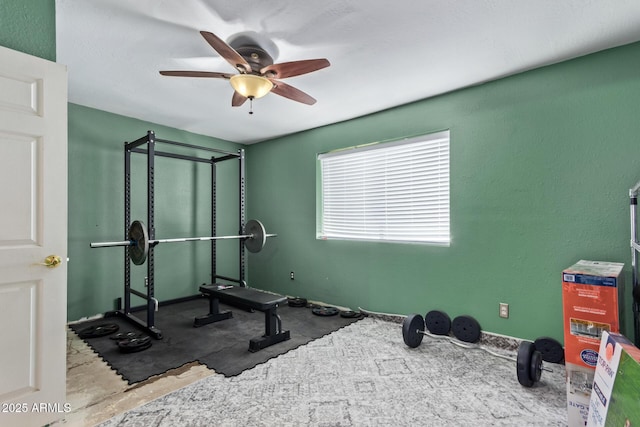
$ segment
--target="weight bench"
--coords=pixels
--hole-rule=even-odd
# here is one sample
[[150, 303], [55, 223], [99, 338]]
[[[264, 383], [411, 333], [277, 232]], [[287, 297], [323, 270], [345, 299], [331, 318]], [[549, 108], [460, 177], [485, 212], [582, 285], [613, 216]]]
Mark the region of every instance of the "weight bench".
[[194, 327], [199, 327], [208, 324], [231, 318], [233, 313], [229, 311], [219, 312], [219, 302], [229, 303], [231, 305], [237, 305], [264, 312], [265, 316], [265, 335], [250, 340], [249, 351], [255, 352], [277, 343], [290, 339], [290, 331], [282, 331], [280, 318], [277, 314], [277, 306], [286, 301], [286, 297], [276, 295], [250, 288], [236, 286], [215, 284], [201, 285], [199, 291], [208, 297], [210, 305], [209, 314], [194, 318]]

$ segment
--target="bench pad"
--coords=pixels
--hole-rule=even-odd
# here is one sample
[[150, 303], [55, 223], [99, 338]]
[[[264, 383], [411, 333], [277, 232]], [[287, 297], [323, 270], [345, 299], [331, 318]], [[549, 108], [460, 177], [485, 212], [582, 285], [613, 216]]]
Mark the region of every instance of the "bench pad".
[[285, 296], [276, 295], [262, 291], [250, 288], [235, 286], [221, 286], [216, 284], [200, 285], [200, 292], [211, 296], [218, 299], [223, 302], [228, 302], [232, 304], [237, 304], [246, 306], [259, 311], [266, 311], [273, 308], [287, 300]]

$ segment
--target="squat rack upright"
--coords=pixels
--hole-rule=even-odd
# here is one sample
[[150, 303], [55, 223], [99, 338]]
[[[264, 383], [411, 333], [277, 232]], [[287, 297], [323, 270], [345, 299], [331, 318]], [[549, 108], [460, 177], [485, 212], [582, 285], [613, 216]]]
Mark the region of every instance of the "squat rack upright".
[[[244, 149], [239, 149], [236, 153], [157, 138], [151, 129], [146, 135], [132, 142], [125, 142], [124, 149], [124, 187], [124, 235], [127, 240], [131, 221], [131, 153], [141, 153], [147, 155], [147, 225], [149, 241], [155, 239], [154, 191], [155, 175], [155, 157], [157, 156], [211, 164], [211, 236], [216, 236], [216, 163], [228, 160], [237, 160], [239, 164], [239, 229], [238, 234], [244, 234], [245, 222], [245, 164]], [[131, 259], [128, 247], [125, 247], [124, 272], [124, 308], [121, 299], [118, 309], [108, 315], [122, 316], [157, 339], [162, 339], [162, 333], [155, 325], [155, 312], [158, 308], [159, 303], [154, 294], [154, 245], [150, 245], [147, 260], [147, 275], [145, 279], [146, 293], [131, 288]], [[213, 284], [218, 279], [234, 282], [245, 288], [245, 248], [243, 242], [239, 239], [239, 275], [238, 279], [218, 275], [216, 269], [216, 240], [211, 240], [211, 275]], [[161, 143], [195, 149], [218, 153], [219, 157], [204, 158], [160, 151], [156, 151], [156, 143]], [[146, 300], [146, 322], [132, 314], [131, 299], [132, 294]]]

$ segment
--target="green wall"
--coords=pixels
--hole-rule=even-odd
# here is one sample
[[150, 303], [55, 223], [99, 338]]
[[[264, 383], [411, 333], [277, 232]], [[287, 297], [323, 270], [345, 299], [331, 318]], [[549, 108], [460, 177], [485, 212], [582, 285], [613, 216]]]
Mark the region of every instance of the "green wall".
[[[69, 103], [69, 227], [68, 319], [73, 320], [114, 309], [114, 300], [123, 295], [124, 273], [124, 248], [89, 248], [89, 242], [116, 241], [124, 240], [129, 226], [124, 224], [124, 143], [146, 136], [148, 130], [153, 130], [157, 138], [212, 148], [236, 153], [240, 145]], [[155, 238], [161, 239], [211, 235], [211, 166], [207, 164], [155, 156]], [[210, 244], [205, 242], [162, 243], [154, 249], [155, 258], [154, 281], [156, 298], [161, 301], [198, 294], [198, 285], [210, 282]], [[239, 161], [228, 160], [218, 164], [216, 174], [217, 234], [237, 234], [239, 211]], [[132, 153], [131, 199], [132, 203], [131, 217], [147, 223], [147, 155]], [[239, 277], [238, 241], [222, 241], [217, 243], [217, 274]], [[187, 149], [157, 142], [155, 150], [206, 158], [223, 156], [203, 150]], [[148, 263], [131, 268], [133, 288], [143, 292]], [[132, 305], [142, 305], [145, 301], [134, 297]]]
[[[422, 313], [435, 309], [444, 310], [453, 318], [464, 313], [476, 317], [484, 330], [530, 339], [545, 335], [562, 340], [561, 271], [580, 259], [623, 262], [630, 290], [629, 212], [628, 189], [640, 179], [640, 107], [640, 44], [634, 44], [356, 119], [250, 146], [247, 150], [248, 192], [252, 216], [262, 219], [269, 232], [279, 233], [258, 256], [249, 259], [253, 286], [339, 305], [390, 313]], [[446, 129], [451, 129], [451, 247], [384, 243], [363, 243], [344, 241], [323, 241], [315, 239], [316, 211], [316, 154], [327, 150]], [[625, 302], [626, 332], [632, 336], [630, 297]], [[510, 319], [498, 318], [498, 303], [510, 303]], [[295, 271], [295, 281], [289, 279], [289, 271]]]
[[[624, 262], [628, 294], [630, 285], [628, 189], [640, 179], [638, 100], [640, 96], [640, 44], [636, 43], [365, 117], [247, 147], [247, 217], [262, 219], [269, 233], [278, 233], [259, 254], [250, 254], [248, 275], [252, 286], [340, 305], [385, 312], [406, 313], [442, 309], [452, 317], [462, 314], [475, 315], [484, 330], [530, 339], [546, 334], [562, 340], [561, 270], [581, 259]], [[452, 244], [448, 248], [403, 244], [324, 241], [315, 240], [316, 154], [331, 149], [445, 129], [451, 129], [451, 210]], [[122, 295], [123, 249], [88, 249], [90, 241], [119, 240], [123, 237], [123, 142], [142, 136], [151, 128], [159, 137], [236, 151], [238, 145], [76, 105], [69, 104], [69, 320], [111, 310], [114, 299]], [[209, 172], [200, 166], [169, 159], [158, 160], [156, 222], [157, 238], [204, 234], [208, 233]], [[5, 0], [0, 3], [0, 45], [55, 61], [55, 2], [51, 0]], [[195, 244], [163, 245], [156, 250], [156, 292], [160, 300], [191, 294], [200, 282], [208, 280], [208, 247]], [[237, 209], [236, 165], [221, 165], [218, 210], [219, 234], [235, 234]], [[135, 161], [134, 218], [145, 218], [144, 164]], [[234, 248], [220, 251], [221, 273], [235, 274], [237, 267]], [[630, 297], [622, 304], [624, 332], [632, 334]], [[512, 316], [507, 320], [497, 317], [498, 302], [509, 302]], [[134, 287], [143, 281], [144, 267], [134, 267]], [[295, 271], [295, 281], [289, 279], [289, 271]]]
[[56, 59], [55, 9], [55, 0], [1, 0], [0, 5], [0, 45], [19, 51], [53, 61]]

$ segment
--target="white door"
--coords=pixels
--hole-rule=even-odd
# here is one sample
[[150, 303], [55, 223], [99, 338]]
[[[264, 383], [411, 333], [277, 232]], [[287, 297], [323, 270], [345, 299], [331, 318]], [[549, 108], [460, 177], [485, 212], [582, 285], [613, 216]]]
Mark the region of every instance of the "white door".
[[[67, 67], [42, 59], [0, 47], [0, 426], [41, 426], [60, 418], [70, 409], [66, 404], [66, 318], [67, 256]], [[54, 268], [42, 265], [48, 255], [58, 255], [62, 262]]]

